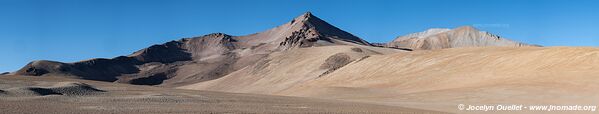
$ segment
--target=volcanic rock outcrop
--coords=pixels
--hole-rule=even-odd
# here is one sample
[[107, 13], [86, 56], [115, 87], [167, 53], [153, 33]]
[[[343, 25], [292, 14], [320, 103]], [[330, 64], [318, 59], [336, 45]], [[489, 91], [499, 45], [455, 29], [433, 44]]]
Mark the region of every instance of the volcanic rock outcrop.
[[100, 94], [101, 92], [105, 92], [105, 91], [97, 89], [94, 87], [90, 85], [84, 83], [76, 82], [59, 82], [50, 87], [39, 87], [35, 86], [17, 87], [10, 88], [5, 91], [4, 90], [0, 90], [0, 96], [11, 97], [33, 96], [58, 95], [77, 96], [89, 95]]

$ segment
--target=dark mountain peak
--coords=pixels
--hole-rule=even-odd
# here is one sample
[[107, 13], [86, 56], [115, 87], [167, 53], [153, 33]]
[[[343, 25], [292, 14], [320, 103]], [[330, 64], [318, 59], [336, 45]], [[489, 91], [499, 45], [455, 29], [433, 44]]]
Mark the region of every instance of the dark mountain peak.
[[308, 11], [304, 13], [303, 16], [312, 16], [312, 13], [309, 11]]
[[[311, 12], [307, 12], [293, 19], [289, 24], [289, 28], [283, 30], [293, 30], [285, 39], [280, 45], [282, 49], [286, 49], [298, 47], [307, 47], [327, 45], [340, 44], [347, 44], [339, 41], [342, 41], [362, 45], [370, 45], [368, 42], [336, 27], [321, 19], [315, 16]], [[321, 40], [323, 42], [316, 43]]]
[[300, 18], [308, 19], [313, 18], [311, 17], [317, 18], [313, 16], [315, 15], [312, 15], [312, 13], [308, 11], [308, 12], [303, 13], [303, 14], [298, 17], [298, 18], [302, 17]]
[[[310, 12], [307, 12], [295, 18], [294, 17], [294, 21], [298, 22], [302, 22], [304, 24], [312, 25], [317, 24], [325, 26], [330, 26], [334, 27], [334, 26], [329, 24], [323, 20], [315, 16]], [[325, 23], [327, 24], [324, 24]]]
[[290, 24], [296, 24], [294, 23], [298, 22], [302, 24], [304, 24], [310, 20], [315, 19], [321, 20], [317, 18], [319, 17], [315, 17], [314, 14], [313, 16], [311, 12], [306, 12], [302, 14], [301, 15], [296, 17], [292, 20], [291, 20]]

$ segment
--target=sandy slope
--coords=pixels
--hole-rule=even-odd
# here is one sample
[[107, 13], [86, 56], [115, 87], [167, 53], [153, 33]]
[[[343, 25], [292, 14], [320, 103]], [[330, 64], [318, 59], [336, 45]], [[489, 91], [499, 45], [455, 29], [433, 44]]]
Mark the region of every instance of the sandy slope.
[[[144, 86], [140, 86], [112, 83], [85, 80], [69, 79], [62, 77], [30, 77], [2, 76], [0, 79], [0, 107], [2, 107], [1, 113], [333, 113], [331, 112], [340, 113], [439, 113], [437, 112], [397, 107], [331, 100], [291, 97], [274, 96], [247, 94], [238, 94], [215, 92], [178, 90], [174, 89]], [[100, 91], [85, 91], [85, 88], [73, 89], [68, 91], [83, 93], [96, 93], [94, 94], [69, 94], [62, 95], [58, 94], [34, 95], [24, 96], [20, 93], [17, 93], [11, 88], [33, 87], [40, 88], [51, 88], [70, 87], [81, 83], [85, 83], [87, 87], [98, 89]], [[35, 90], [37, 93], [42, 91]]]
[[186, 86], [180, 87], [186, 89], [194, 89], [233, 92], [269, 94], [274, 94], [306, 81], [313, 80], [332, 72], [337, 69], [353, 61], [365, 58], [371, 55], [378, 55], [384, 53], [393, 53], [402, 51], [400, 50], [369, 47], [339, 46], [325, 46], [321, 47], [303, 48], [291, 51], [286, 51], [274, 53], [268, 57], [260, 61], [255, 64], [218, 79]]
[[[204, 89], [221, 91], [254, 93], [325, 98], [378, 103], [461, 113], [481, 113], [479, 112], [461, 112], [456, 108], [457, 104], [496, 104], [500, 103], [517, 104], [596, 104], [599, 99], [598, 89], [599, 73], [599, 49], [595, 48], [571, 47], [527, 47], [519, 48], [497, 47], [487, 47], [483, 48], [460, 48], [425, 51], [419, 51], [381, 55], [374, 55], [359, 61], [355, 61], [329, 74], [319, 77], [314, 74], [309, 74], [315, 70], [305, 70], [305, 68], [313, 68], [323, 63], [328, 55], [320, 52], [326, 52], [324, 48], [308, 51], [288, 57], [283, 57], [294, 61], [282, 60], [278, 62], [285, 65], [271, 65], [265, 69], [273, 70], [262, 77], [251, 75], [226, 76], [219, 82], [203, 83], [182, 87], [188, 89]], [[305, 61], [294, 60], [303, 57]], [[284, 84], [285, 89], [278, 88]], [[340, 49], [330, 48], [330, 51]], [[235, 89], [239, 87], [243, 89]]]
[[[331, 74], [313, 81], [298, 86], [283, 93], [287, 95], [300, 96], [305, 96], [375, 102], [400, 105], [413, 105], [418, 108], [443, 110], [454, 112], [459, 111], [455, 108], [458, 103], [478, 103], [541, 104], [597, 104], [599, 94], [597, 90], [599, 78], [599, 49], [593, 48], [558, 47], [540, 48], [510, 48], [488, 47], [486, 48], [461, 48], [430, 51], [419, 51], [408, 53], [400, 53], [383, 56], [374, 56], [342, 68]], [[330, 94], [344, 94], [333, 96]]]

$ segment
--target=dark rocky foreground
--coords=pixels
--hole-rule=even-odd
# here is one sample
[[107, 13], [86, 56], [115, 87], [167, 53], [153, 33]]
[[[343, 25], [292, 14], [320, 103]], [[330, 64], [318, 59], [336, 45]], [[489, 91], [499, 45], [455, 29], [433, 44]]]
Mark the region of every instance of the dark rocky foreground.
[[[140, 86], [74, 79], [70, 79], [59, 76], [31, 77], [14, 76], [2, 76], [0, 80], [0, 105], [2, 108], [2, 113], [132, 113], [137, 114], [160, 113], [441, 113], [437, 112], [390, 106], [378, 105], [332, 100], [292, 97], [272, 96], [266, 95], [244, 94], [198, 91], [192, 91], [146, 86]], [[24, 90], [19, 94], [16, 89], [9, 88], [30, 88]], [[33, 93], [26, 95], [23, 91]]]

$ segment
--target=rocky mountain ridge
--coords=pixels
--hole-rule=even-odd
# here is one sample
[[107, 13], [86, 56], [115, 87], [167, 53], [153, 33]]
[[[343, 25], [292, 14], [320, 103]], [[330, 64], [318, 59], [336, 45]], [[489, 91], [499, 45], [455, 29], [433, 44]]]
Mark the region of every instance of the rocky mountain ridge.
[[337, 45], [358, 45], [371, 46], [368, 42], [338, 28], [322, 20], [308, 12], [306, 12], [287, 23], [266, 31], [244, 36], [234, 36], [222, 33], [214, 33], [198, 37], [186, 38], [161, 44], [151, 46], [140, 50], [126, 56], [121, 56], [110, 59], [106, 59], [100, 58], [71, 63], [64, 63], [60, 62], [43, 60], [31, 62], [15, 73], [18, 75], [31, 75], [35, 76], [50, 75], [65, 75], [85, 79], [135, 84], [148, 85], [154, 85], [175, 86], [205, 81], [215, 79], [254, 63], [273, 52], [292, 50], [296, 48]]

